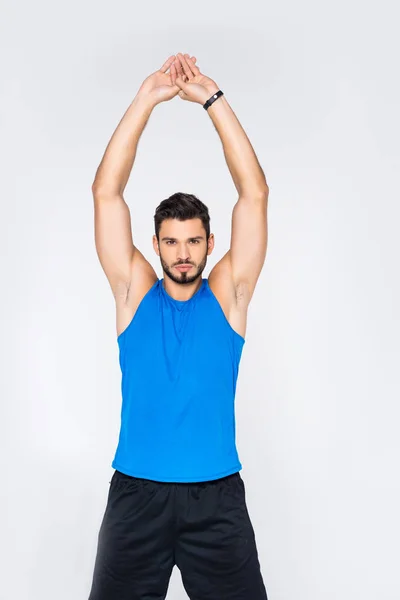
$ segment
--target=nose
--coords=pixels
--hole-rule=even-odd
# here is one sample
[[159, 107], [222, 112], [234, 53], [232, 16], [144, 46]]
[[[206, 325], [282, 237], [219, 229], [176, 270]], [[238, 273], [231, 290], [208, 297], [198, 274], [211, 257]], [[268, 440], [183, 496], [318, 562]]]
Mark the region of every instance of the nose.
[[177, 250], [177, 259], [182, 262], [187, 261], [190, 259], [190, 254], [188, 246], [186, 243], [182, 243], [178, 245]]

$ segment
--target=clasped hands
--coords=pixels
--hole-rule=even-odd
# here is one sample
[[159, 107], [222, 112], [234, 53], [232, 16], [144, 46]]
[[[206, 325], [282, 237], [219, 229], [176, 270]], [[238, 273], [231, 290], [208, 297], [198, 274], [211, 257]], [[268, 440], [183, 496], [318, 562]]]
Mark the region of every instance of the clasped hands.
[[147, 98], [154, 106], [162, 102], [170, 100], [178, 95], [181, 99], [197, 103], [203, 104], [215, 93], [219, 90], [218, 85], [213, 80], [201, 73], [199, 68], [196, 64], [196, 57], [185, 54], [179, 53], [170, 57], [159, 70], [147, 77], [139, 89], [138, 96]]

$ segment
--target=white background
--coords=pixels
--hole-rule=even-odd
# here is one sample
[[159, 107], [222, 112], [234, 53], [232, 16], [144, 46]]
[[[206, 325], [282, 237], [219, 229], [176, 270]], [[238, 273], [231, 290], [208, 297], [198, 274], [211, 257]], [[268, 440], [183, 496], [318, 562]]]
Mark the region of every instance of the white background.
[[[111, 464], [118, 438], [121, 397], [113, 296], [95, 253], [91, 183], [108, 141], [144, 78], [162, 65], [169, 55], [181, 51], [197, 55], [199, 67], [219, 84], [250, 138], [269, 182], [269, 245], [266, 263], [252, 302], [237, 391], [237, 445], [269, 600], [398, 600], [400, 593], [399, 377], [399, 182], [400, 90], [398, 74], [399, 38], [394, 2], [215, 2], [25, 2], [2, 2], [1, 35], [1, 206], [2, 358], [0, 431], [1, 439], [1, 600], [80, 600], [88, 597], [99, 529], [112, 473]], [[131, 208], [134, 241], [161, 275], [159, 261], [151, 246], [154, 209], [160, 201], [178, 190], [196, 194], [209, 206], [216, 247], [205, 272], [225, 253], [229, 243], [231, 210], [237, 198], [215, 129], [203, 108], [177, 98], [156, 108], [145, 130], [125, 196]], [[174, 569], [167, 599], [186, 599], [178, 569]]]

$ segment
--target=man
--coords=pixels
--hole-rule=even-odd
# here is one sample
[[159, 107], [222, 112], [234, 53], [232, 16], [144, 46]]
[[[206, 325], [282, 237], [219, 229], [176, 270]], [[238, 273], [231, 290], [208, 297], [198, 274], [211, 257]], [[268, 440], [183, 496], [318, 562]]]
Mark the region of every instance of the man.
[[[235, 443], [234, 400], [237, 376], [245, 335], [247, 309], [266, 256], [268, 185], [251, 145], [229, 104], [215, 82], [201, 73], [194, 58], [180, 53], [169, 58], [163, 67], [145, 80], [109, 142], [93, 183], [96, 250], [116, 300], [117, 330], [122, 376], [122, 406], [120, 434], [106, 509], [100, 529], [90, 600], [164, 600], [174, 564], [178, 566], [187, 595], [193, 600], [265, 600], [267, 596], [260, 569], [255, 537], [245, 502], [245, 490]], [[177, 193], [161, 202], [155, 213], [154, 249], [160, 259], [164, 276], [161, 280], [132, 241], [130, 213], [122, 195], [133, 165], [140, 136], [155, 105], [176, 97], [204, 105], [221, 139], [226, 161], [239, 196], [233, 210], [231, 246], [206, 279], [201, 276], [215, 243], [207, 207], [192, 194]]]

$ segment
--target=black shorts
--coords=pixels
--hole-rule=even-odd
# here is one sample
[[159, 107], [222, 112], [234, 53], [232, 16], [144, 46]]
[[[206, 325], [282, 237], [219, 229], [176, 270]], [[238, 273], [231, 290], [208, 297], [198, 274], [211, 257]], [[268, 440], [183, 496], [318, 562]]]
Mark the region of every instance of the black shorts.
[[89, 600], [163, 600], [166, 596], [172, 570], [175, 564], [179, 568], [185, 590], [191, 600], [268, 600], [260, 568], [254, 532], [245, 502], [245, 486], [239, 472], [217, 480], [195, 483], [167, 483], [132, 477], [115, 471], [112, 478], [105, 512], [98, 536], [98, 544], [92, 584]]

